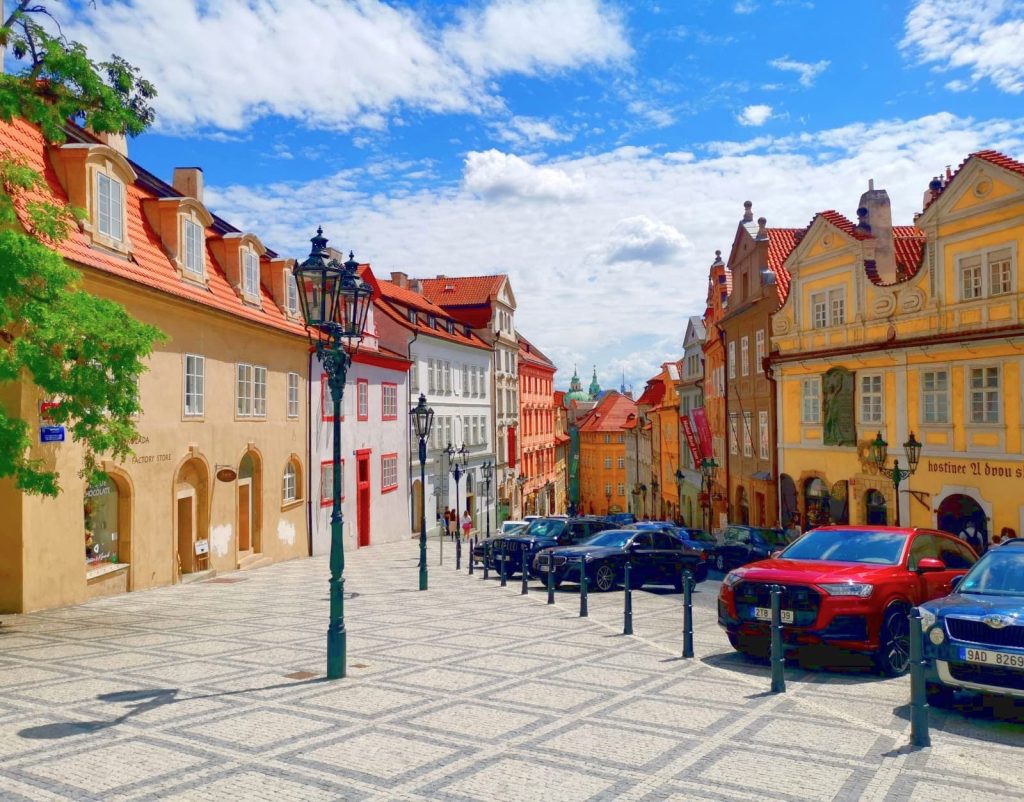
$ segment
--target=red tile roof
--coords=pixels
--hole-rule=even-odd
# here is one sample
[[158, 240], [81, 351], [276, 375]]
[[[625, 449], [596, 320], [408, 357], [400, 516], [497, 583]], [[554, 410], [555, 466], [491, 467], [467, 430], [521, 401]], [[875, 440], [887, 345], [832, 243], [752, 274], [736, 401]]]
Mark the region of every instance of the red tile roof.
[[488, 276], [462, 277], [442, 277], [431, 279], [420, 279], [421, 292], [429, 301], [443, 307], [456, 306], [474, 306], [490, 303], [496, 296], [506, 275], [490, 275]]
[[[206, 290], [181, 279], [173, 262], [164, 251], [159, 235], [152, 229], [142, 209], [142, 201], [159, 196], [137, 181], [127, 187], [125, 202], [127, 225], [126, 233], [132, 245], [131, 256], [127, 258], [93, 247], [88, 234], [75, 229], [55, 248], [63, 257], [81, 266], [97, 270], [218, 311], [304, 337], [305, 331], [303, 324], [288, 319], [261, 284], [261, 307], [244, 304], [206, 248], [204, 255], [208, 285]], [[68, 198], [46, 154], [47, 144], [39, 131], [24, 121], [17, 119], [10, 123], [0, 123], [0, 148], [24, 159], [28, 166], [42, 174], [49, 189], [48, 197], [33, 198], [67, 204]], [[212, 226], [206, 230], [206, 243], [221, 236]], [[146, 171], [132, 164], [140, 174]]]
[[665, 395], [665, 386], [660, 375], [648, 381], [644, 391], [640, 397], [636, 400], [637, 405], [641, 404], [652, 407], [656, 407], [660, 405]]
[[898, 280], [903, 280], [916, 276], [923, 262], [924, 248], [926, 241], [926, 234], [915, 226], [893, 226], [894, 247]]
[[637, 407], [633, 400], [615, 391], [609, 391], [600, 400], [597, 405], [586, 417], [579, 426], [579, 431], [596, 432], [617, 432], [623, 429], [630, 413], [637, 414]]
[[791, 281], [791, 277], [784, 263], [797, 244], [801, 229], [793, 228], [768, 228], [769, 241], [768, 250], [768, 267], [775, 275], [777, 292], [780, 306], [784, 303], [787, 297]]
[[553, 372], [557, 370], [556, 366], [540, 351], [529, 341], [518, 332], [516, 332], [519, 346], [518, 353], [518, 360], [549, 371]]
[[[818, 213], [814, 218], [821, 217], [850, 237], [860, 240], [868, 239], [871, 237], [870, 233], [858, 229], [854, 223], [843, 215], [833, 210], [829, 210]], [[813, 218], [807, 228], [809, 229], [814, 220]]]
[[[464, 323], [456, 321], [453, 333], [448, 333], [446, 321], [453, 319], [446, 311], [435, 306], [416, 294], [401, 288], [389, 281], [378, 279], [377, 283], [381, 291], [381, 297], [375, 303], [375, 308], [401, 326], [411, 331], [416, 331], [423, 335], [490, 351], [491, 347], [470, 329], [467, 335]], [[423, 315], [434, 316], [439, 324], [439, 328], [432, 328]], [[418, 311], [416, 324], [409, 319], [407, 311], [411, 307]], [[408, 298], [409, 294], [416, 298]]]
[[970, 154], [958, 167], [952, 176], [948, 178], [940, 189], [936, 191], [924, 208], [927, 209], [949, 186], [957, 177], [972, 158], [978, 158], [1009, 171], [1024, 175], [1024, 163], [995, 150], [982, 150]]

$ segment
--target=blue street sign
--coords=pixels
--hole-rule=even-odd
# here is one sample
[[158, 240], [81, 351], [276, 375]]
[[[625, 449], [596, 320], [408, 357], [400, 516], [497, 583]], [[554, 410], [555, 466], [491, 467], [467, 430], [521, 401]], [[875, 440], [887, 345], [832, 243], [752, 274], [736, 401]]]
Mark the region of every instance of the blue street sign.
[[44, 443], [57, 442], [64, 442], [65, 438], [65, 426], [40, 426], [40, 442]]

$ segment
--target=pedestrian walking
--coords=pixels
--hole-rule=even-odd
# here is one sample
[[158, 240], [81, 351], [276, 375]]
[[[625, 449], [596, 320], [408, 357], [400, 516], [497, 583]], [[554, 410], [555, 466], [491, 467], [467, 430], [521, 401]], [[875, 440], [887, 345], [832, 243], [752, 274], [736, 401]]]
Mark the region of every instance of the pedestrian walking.
[[468, 541], [470, 532], [472, 528], [472, 518], [468, 509], [466, 509], [462, 518], [462, 529], [464, 538]]

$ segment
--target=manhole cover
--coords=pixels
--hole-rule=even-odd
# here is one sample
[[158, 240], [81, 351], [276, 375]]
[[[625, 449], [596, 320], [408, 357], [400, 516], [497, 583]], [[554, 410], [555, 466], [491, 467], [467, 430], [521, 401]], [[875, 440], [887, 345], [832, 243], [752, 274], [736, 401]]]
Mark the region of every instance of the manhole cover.
[[318, 676], [315, 673], [307, 671], [298, 671], [285, 675], [286, 678], [296, 680], [303, 680], [312, 678]]

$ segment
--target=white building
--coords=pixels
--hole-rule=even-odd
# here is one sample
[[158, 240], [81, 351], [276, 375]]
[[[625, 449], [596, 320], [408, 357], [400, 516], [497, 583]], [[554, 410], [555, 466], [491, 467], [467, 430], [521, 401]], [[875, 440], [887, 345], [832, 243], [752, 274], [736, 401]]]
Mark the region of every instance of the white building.
[[[678, 384], [680, 418], [687, 417], [699, 445], [698, 425], [693, 413], [695, 409], [703, 408], [703, 387], [704, 381], [703, 344], [706, 334], [702, 318], [698, 316], [691, 316], [688, 320], [683, 343], [683, 355], [680, 380]], [[680, 488], [680, 512], [688, 525], [695, 526], [701, 519], [700, 492], [702, 488], [702, 476], [700, 470], [694, 467], [694, 460], [684, 436], [679, 447], [681, 469], [683, 476]]]
[[516, 303], [507, 275], [500, 274], [474, 277], [448, 277], [441, 275], [433, 279], [413, 280], [411, 286], [418, 289], [429, 301], [442, 308], [457, 320], [470, 326], [492, 351], [491, 400], [495, 467], [494, 482], [500, 520], [506, 519], [522, 507], [516, 480], [519, 476], [518, 459], [519, 392], [517, 356], [518, 348], [514, 319]]
[[[348, 548], [406, 539], [408, 535], [408, 474], [409, 448], [408, 425], [409, 394], [407, 383], [409, 361], [406, 355], [383, 345], [377, 325], [383, 316], [378, 285], [368, 266], [362, 266], [361, 276], [376, 288], [366, 327], [366, 334], [349, 369], [342, 404], [341, 442], [342, 446], [342, 506], [345, 544]], [[332, 512], [333, 428], [332, 403], [326, 376], [314, 353], [310, 355], [310, 469], [308, 497], [311, 501], [311, 545], [313, 554], [330, 553], [330, 520]]]
[[[447, 509], [470, 512], [476, 532], [485, 533], [489, 516], [492, 533], [497, 523], [495, 509], [496, 488], [492, 479], [489, 503], [482, 468], [485, 462], [496, 463], [493, 445], [491, 348], [466, 322], [457, 320], [446, 310], [432, 303], [415, 290], [404, 273], [393, 272], [391, 281], [378, 281], [385, 304], [378, 318], [382, 340], [391, 343], [405, 337], [409, 340], [408, 353], [411, 363], [408, 411], [423, 393], [434, 412], [434, 421], [428, 444], [424, 492], [421, 496], [418, 444], [410, 433], [409, 461], [406, 467], [412, 500], [404, 525], [404, 533], [419, 533], [421, 523], [421, 497], [425, 497], [428, 534], [437, 535], [442, 513]], [[456, 449], [466, 446], [466, 466], [457, 487], [446, 450], [449, 445]]]

